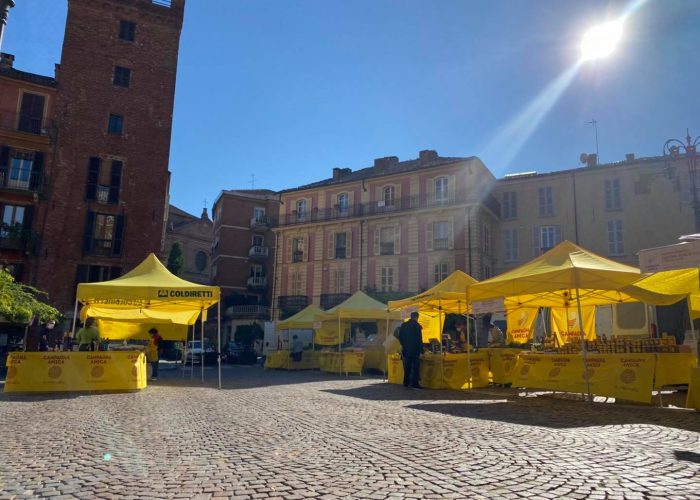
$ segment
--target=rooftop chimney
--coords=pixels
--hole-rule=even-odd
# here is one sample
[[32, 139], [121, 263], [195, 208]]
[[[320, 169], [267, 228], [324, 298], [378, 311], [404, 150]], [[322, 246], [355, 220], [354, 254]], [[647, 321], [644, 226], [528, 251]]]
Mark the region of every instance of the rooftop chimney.
[[[15, 61], [15, 56], [11, 54], [5, 53], [0, 53], [0, 68], [3, 68], [8, 69], [13, 67], [14, 59]], [[0, 0], [1, 3], [2, 0]]]
[[631, 162], [635, 161], [635, 154], [633, 153], [627, 153], [625, 156], [627, 162]]
[[422, 164], [429, 163], [437, 159], [438, 155], [437, 151], [433, 150], [423, 150], [419, 152], [419, 159]]
[[342, 178], [348, 175], [352, 172], [352, 169], [348, 168], [342, 168], [334, 167], [333, 170], [333, 180], [341, 179]]
[[388, 157], [378, 158], [374, 160], [374, 168], [380, 169], [384, 169], [399, 163], [399, 158], [396, 156], [390, 156]]
[[586, 162], [588, 167], [593, 167], [597, 165], [598, 163], [597, 158], [597, 154], [587, 154], [587, 160]]
[[5, 28], [9, 15], [9, 9], [15, 6], [14, 0], [0, 0], [0, 50], [2, 47], [2, 42]]

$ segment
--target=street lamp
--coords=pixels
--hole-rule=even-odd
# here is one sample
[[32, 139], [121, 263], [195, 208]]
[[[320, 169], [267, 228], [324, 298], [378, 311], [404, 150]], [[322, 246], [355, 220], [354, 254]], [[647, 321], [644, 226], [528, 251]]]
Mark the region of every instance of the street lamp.
[[0, 50], [2, 46], [2, 40], [5, 26], [6, 26], [9, 15], [9, 9], [15, 6], [14, 0], [0, 0]]
[[692, 191], [692, 205], [694, 216], [694, 224], [695, 232], [700, 233], [700, 201], [698, 197], [698, 161], [697, 148], [700, 143], [700, 135], [693, 140], [687, 129], [687, 134], [685, 143], [678, 139], [670, 139], [665, 142], [663, 148], [663, 156], [670, 162], [685, 158], [687, 161], [689, 178]]
[[606, 57], [612, 53], [621, 39], [623, 28], [622, 20], [614, 20], [595, 26], [585, 33], [581, 43], [581, 61], [587, 61]]

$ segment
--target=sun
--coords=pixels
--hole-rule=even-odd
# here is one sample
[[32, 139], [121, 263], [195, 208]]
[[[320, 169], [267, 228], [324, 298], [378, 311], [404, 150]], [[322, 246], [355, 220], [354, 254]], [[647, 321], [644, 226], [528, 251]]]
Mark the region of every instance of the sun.
[[587, 31], [583, 38], [581, 45], [581, 57], [583, 61], [598, 59], [606, 57], [612, 53], [618, 44], [622, 36], [623, 30], [623, 25], [621, 20], [616, 20], [604, 23], [594, 27]]

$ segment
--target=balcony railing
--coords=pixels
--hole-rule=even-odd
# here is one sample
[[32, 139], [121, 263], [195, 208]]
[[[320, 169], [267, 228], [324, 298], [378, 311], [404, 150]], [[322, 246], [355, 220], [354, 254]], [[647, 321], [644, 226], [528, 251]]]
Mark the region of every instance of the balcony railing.
[[302, 295], [289, 295], [285, 296], [278, 296], [278, 307], [281, 309], [298, 309], [300, 310], [306, 307], [309, 303], [309, 297]]
[[266, 277], [262, 277], [256, 276], [258, 277], [249, 277], [247, 281], [247, 286], [251, 288], [262, 288], [267, 286], [267, 279]]
[[436, 250], [447, 250], [449, 245], [448, 243], [448, 239], [446, 238], [437, 238], [433, 240], [433, 249]]
[[265, 246], [261, 246], [255, 245], [250, 248], [249, 253], [249, 257], [258, 258], [264, 258], [268, 257], [269, 253], [269, 248]]
[[325, 310], [334, 307], [339, 304], [351, 297], [351, 294], [347, 293], [336, 293], [332, 294], [320, 294], [320, 307]]
[[38, 239], [36, 233], [35, 233], [29, 229], [25, 229], [20, 226], [16, 226], [4, 224], [0, 226], [0, 249], [11, 250], [18, 250], [28, 252], [33, 252], [35, 246]]
[[322, 209], [314, 208], [300, 216], [294, 212], [280, 216], [279, 226], [284, 226], [333, 220], [354, 217], [363, 217], [430, 208], [446, 207], [470, 203], [482, 204], [500, 217], [500, 203], [493, 195], [489, 194], [482, 198], [476, 199], [473, 195], [466, 192], [457, 192], [445, 198], [439, 198], [433, 195], [419, 195], [397, 198], [389, 205], [383, 200], [366, 203], [355, 204], [341, 210], [337, 207]]
[[47, 136], [49, 133], [49, 128], [50, 120], [43, 118], [38, 118], [23, 114], [11, 113], [4, 113], [0, 113], [0, 129], [6, 130], [17, 131], [37, 135]]
[[225, 313], [226, 316], [232, 316], [238, 318], [270, 319], [270, 306], [252, 305], [237, 305], [226, 308]]
[[262, 217], [253, 217], [250, 221], [250, 225], [251, 229], [256, 230], [265, 231], [269, 229], [271, 225], [269, 218], [264, 216]]
[[39, 192], [42, 190], [43, 178], [41, 172], [35, 172], [22, 169], [17, 169], [10, 167], [2, 167], [0, 170], [0, 187], [8, 189], [20, 190], [21, 191]]

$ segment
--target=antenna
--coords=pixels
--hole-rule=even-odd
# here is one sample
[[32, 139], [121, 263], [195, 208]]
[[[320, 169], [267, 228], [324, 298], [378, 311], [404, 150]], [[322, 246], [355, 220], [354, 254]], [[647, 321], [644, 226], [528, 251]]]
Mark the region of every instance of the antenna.
[[251, 185], [251, 189], [255, 189], [255, 175], [253, 174], [251, 174], [251, 182], [250, 180]]
[[591, 121], [585, 123], [593, 125], [595, 133], [596, 153], [598, 163], [602, 163], [600, 159], [598, 141], [598, 139], [597, 120], [593, 119], [591, 119]]
[[207, 207], [207, 200], [205, 197], [204, 202], [204, 208], [206, 211]]

